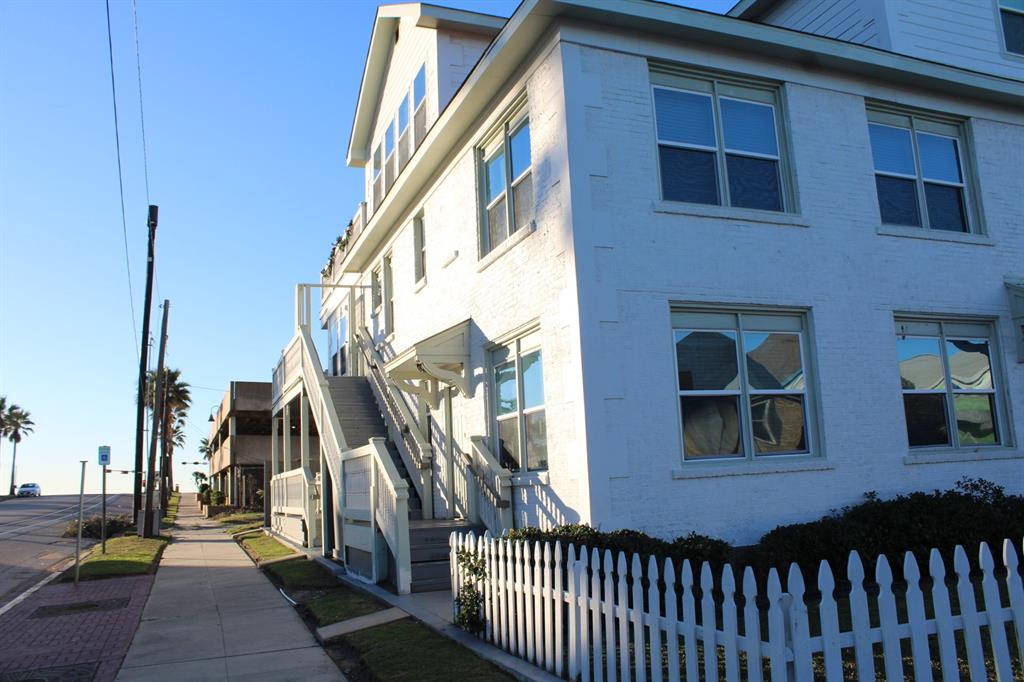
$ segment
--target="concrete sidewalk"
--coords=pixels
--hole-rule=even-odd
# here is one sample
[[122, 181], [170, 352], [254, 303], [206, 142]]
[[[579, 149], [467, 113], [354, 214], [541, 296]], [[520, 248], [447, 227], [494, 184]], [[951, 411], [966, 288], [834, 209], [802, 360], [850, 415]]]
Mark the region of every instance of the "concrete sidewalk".
[[173, 542], [166, 548], [138, 630], [116, 680], [126, 682], [186, 679], [195, 681], [250, 680], [285, 680], [344, 681], [344, 677], [319, 645], [294, 609], [252, 563], [242, 549], [216, 523], [203, 519], [193, 496], [183, 495]]

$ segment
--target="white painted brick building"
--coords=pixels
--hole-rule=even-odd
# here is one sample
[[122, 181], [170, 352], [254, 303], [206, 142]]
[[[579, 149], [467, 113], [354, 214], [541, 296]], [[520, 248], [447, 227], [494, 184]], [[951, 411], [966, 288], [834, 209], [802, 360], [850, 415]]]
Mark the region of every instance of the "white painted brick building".
[[[357, 334], [364, 326], [432, 449], [429, 479], [433, 518], [471, 517], [480, 511], [466, 499], [465, 461], [474, 461], [474, 438], [514, 470], [512, 513], [516, 525], [587, 522], [605, 529], [634, 528], [669, 539], [693, 530], [747, 545], [778, 524], [810, 520], [874, 491], [882, 495], [949, 487], [966, 475], [1024, 492], [1024, 303], [1012, 303], [1024, 277], [1024, 60], [1014, 52], [1014, 16], [1004, 30], [998, 1], [962, 2], [961, 18], [911, 0], [849, 0], [845, 17], [857, 25], [808, 19], [808, 2], [743, 0], [728, 17], [633, 0], [526, 0], [509, 20], [422, 5], [380, 7], [348, 152], [349, 164], [366, 167], [366, 204], [357, 212], [350, 235], [325, 268], [321, 321], [328, 329], [335, 373], [366, 373]], [[443, 345], [435, 335], [455, 327], [468, 333], [465, 359], [431, 371], [429, 353]], [[950, 42], [957, 20], [974, 27]], [[492, 249], [495, 228], [515, 224]]]

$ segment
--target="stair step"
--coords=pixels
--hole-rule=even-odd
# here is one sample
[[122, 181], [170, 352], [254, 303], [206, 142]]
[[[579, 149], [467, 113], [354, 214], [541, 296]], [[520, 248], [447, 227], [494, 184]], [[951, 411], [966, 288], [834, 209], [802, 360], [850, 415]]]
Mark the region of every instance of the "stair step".
[[451, 581], [449, 576], [443, 579], [434, 579], [422, 581], [413, 581], [410, 588], [412, 593], [432, 592], [451, 589]]
[[450, 568], [448, 559], [447, 557], [442, 560], [438, 560], [421, 562], [411, 564], [412, 578], [413, 581], [419, 581], [435, 579], [448, 579], [450, 575]]
[[416, 563], [439, 561], [447, 561], [451, 551], [450, 547], [447, 543], [443, 545], [422, 546], [410, 546], [410, 552], [411, 562]]

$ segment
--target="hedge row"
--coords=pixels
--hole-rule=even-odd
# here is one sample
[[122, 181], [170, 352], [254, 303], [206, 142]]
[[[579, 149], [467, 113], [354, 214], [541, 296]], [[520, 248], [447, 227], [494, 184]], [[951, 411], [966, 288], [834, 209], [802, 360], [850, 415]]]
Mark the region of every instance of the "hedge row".
[[[115, 536], [134, 526], [129, 516], [124, 515], [107, 516], [106, 533], [108, 538]], [[94, 515], [83, 520], [82, 533], [83, 538], [101, 539], [102, 532], [102, 516]], [[62, 537], [76, 537], [78, 530], [78, 519], [67, 523]]]
[[882, 554], [893, 560], [895, 572], [900, 574], [903, 552], [913, 551], [920, 561], [926, 562], [930, 548], [937, 548], [948, 561], [956, 545], [963, 545], [975, 564], [977, 547], [984, 540], [998, 556], [1004, 537], [1019, 541], [1024, 535], [1024, 497], [1006, 494], [1002, 487], [984, 480], [964, 478], [958, 481], [953, 490], [911, 493], [883, 501], [875, 492], [865, 493], [865, 502], [837, 510], [815, 521], [778, 527], [764, 535], [753, 547], [735, 548], [723, 540], [693, 533], [668, 541], [634, 530], [601, 531], [584, 524], [561, 525], [545, 531], [531, 526], [509, 532], [509, 538], [536, 541], [548, 541], [613, 551], [672, 558], [677, 567], [685, 558], [696, 564], [707, 561], [716, 569], [727, 563], [752, 566], [760, 572], [773, 567], [784, 569], [792, 562], [798, 563], [806, 574], [815, 575], [820, 560], [828, 560], [834, 569], [844, 574], [849, 552], [857, 549], [867, 568]]

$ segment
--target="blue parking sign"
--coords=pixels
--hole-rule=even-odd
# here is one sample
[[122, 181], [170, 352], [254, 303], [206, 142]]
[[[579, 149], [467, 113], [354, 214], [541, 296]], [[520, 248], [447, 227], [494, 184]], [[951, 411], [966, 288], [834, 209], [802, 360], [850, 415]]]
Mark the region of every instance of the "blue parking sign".
[[110, 463], [110, 456], [111, 450], [110, 446], [99, 446], [98, 450], [99, 452], [99, 460], [98, 464], [102, 466], [108, 466]]

